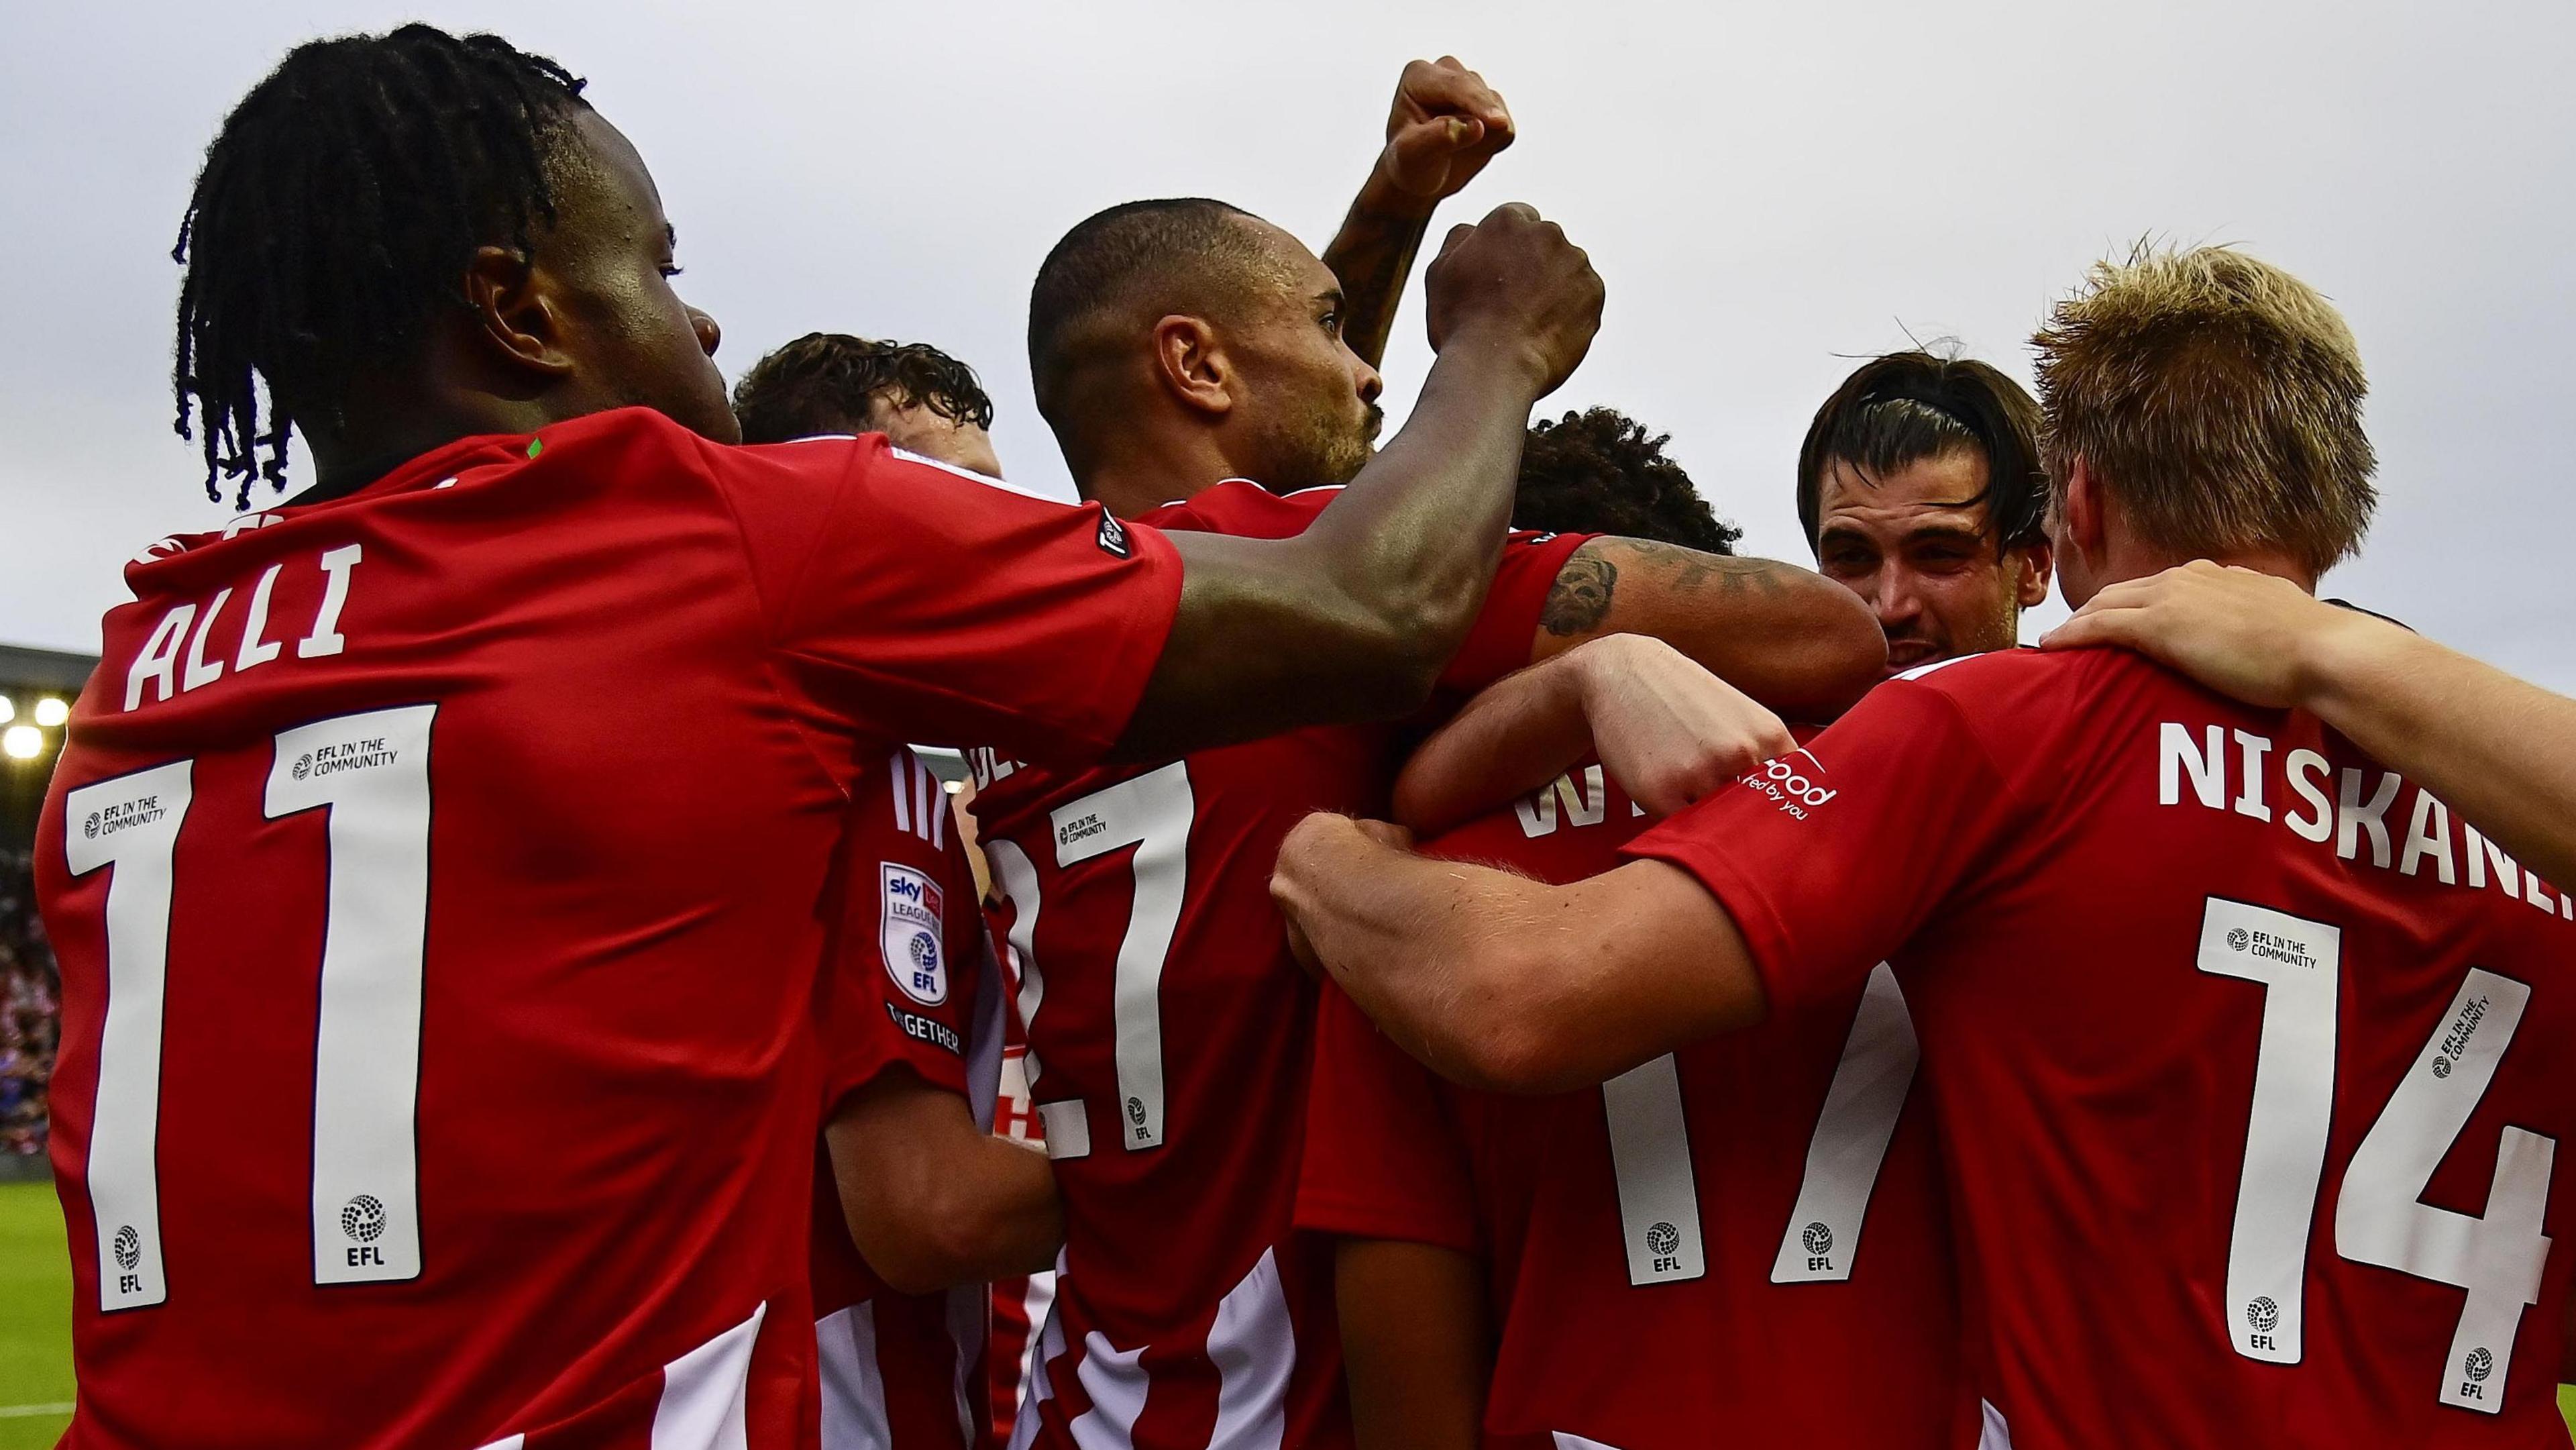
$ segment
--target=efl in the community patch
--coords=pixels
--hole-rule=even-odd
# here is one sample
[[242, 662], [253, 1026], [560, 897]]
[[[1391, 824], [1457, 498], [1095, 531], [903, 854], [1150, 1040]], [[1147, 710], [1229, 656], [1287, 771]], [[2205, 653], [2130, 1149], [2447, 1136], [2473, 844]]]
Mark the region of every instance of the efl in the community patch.
[[881, 945], [886, 968], [896, 984], [910, 999], [927, 1006], [940, 1005], [948, 997], [948, 977], [943, 948], [943, 897], [939, 888], [923, 873], [901, 865], [881, 862]]

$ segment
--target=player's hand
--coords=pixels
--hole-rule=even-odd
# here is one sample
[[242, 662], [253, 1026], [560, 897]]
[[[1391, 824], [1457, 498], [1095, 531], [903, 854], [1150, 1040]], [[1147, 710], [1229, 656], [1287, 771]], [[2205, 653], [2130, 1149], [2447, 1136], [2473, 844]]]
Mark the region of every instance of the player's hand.
[[1426, 273], [1428, 332], [1435, 352], [1459, 345], [1515, 349], [1538, 383], [1537, 397], [1555, 390], [1581, 362], [1600, 324], [1605, 290], [1586, 253], [1528, 205], [1512, 203], [1497, 208], [1476, 225], [1455, 227]]
[[2324, 603], [2287, 579], [2201, 560], [2103, 588], [2073, 617], [2044, 636], [2040, 644], [2048, 650], [2111, 644], [2138, 651], [2218, 692], [2260, 707], [2285, 707], [2303, 704], [2319, 657], [2351, 635], [2391, 627], [2370, 616]]
[[1304, 899], [1295, 887], [1288, 884], [1292, 848], [1300, 853], [1296, 867], [1304, 873], [1301, 880], [1310, 882], [1317, 863], [1345, 863], [1378, 847], [1410, 853], [1416, 841], [1412, 832], [1392, 822], [1319, 813], [1302, 820], [1283, 843], [1279, 868], [1274, 874], [1271, 891], [1286, 920], [1288, 945], [1299, 966], [1320, 982], [1329, 975], [1304, 929], [1293, 901]]
[[1374, 210], [1426, 218], [1438, 202], [1461, 191], [1497, 153], [1511, 145], [1517, 132], [1501, 96], [1454, 57], [1444, 55], [1438, 61], [1410, 61], [1400, 77], [1386, 131], [1386, 145], [1363, 196], [1363, 204]]
[[1308, 897], [1309, 867], [1319, 852], [1327, 860], [1358, 836], [1353, 819], [1329, 812], [1316, 812], [1301, 819], [1285, 836], [1271, 882], [1271, 893], [1285, 920], [1288, 944], [1294, 959], [1308, 975], [1321, 982], [1329, 975], [1303, 925], [1301, 907]]
[[1612, 635], [1577, 647], [1583, 659], [1584, 707], [1596, 751], [1606, 771], [1636, 803], [1655, 815], [1667, 815], [1717, 792], [1744, 773], [1795, 748], [1795, 739], [1776, 715], [1662, 641], [1641, 635]]

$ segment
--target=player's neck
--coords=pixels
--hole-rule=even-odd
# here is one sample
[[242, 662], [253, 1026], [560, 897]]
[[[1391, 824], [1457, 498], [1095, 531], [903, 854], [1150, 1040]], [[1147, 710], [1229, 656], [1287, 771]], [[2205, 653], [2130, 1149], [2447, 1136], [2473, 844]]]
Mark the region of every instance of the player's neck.
[[465, 438], [485, 435], [530, 433], [595, 409], [557, 406], [545, 398], [515, 399], [482, 394], [420, 399], [400, 409], [367, 407], [355, 401], [345, 409], [343, 427], [306, 429], [315, 462], [317, 482], [288, 501], [297, 504], [323, 501], [352, 493], [411, 460]]
[[2313, 595], [2317, 577], [2307, 566], [2285, 551], [2265, 549], [2237, 551], [2212, 555], [2180, 554], [2142, 548], [2114, 551], [2101, 574], [2104, 585], [2150, 576], [2199, 558], [2207, 558], [2216, 563], [2287, 579]]
[[1125, 520], [1139, 517], [1165, 505], [1186, 499], [1239, 473], [1215, 441], [1203, 433], [1158, 437], [1145, 429], [1127, 439], [1120, 453], [1103, 459], [1075, 481], [1083, 498], [1102, 503], [1112, 514]]

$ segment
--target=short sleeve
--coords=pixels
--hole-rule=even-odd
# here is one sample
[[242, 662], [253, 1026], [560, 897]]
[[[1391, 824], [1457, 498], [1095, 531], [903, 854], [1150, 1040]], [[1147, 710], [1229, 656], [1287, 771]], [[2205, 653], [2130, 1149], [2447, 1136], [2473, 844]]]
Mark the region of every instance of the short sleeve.
[[1418, 1242], [1473, 1253], [1480, 1247], [1471, 1177], [1455, 1123], [1430, 1072], [1395, 1048], [1338, 988], [1327, 984], [1322, 995], [1295, 1219], [1298, 1228], [1333, 1235]]
[[828, 718], [885, 739], [995, 745], [1030, 760], [1079, 766], [1098, 758], [1123, 732], [1161, 652], [1178, 606], [1182, 569], [1177, 554], [1156, 529], [1120, 522], [1096, 504], [1073, 506], [1026, 496], [971, 474], [891, 449], [878, 434], [723, 450], [715, 472], [742, 531], [776, 649]]
[[1571, 555], [1596, 535], [1513, 530], [1505, 542], [1492, 587], [1465, 643], [1442, 674], [1442, 691], [1467, 695], [1529, 665], [1542, 617], [1559, 575]]
[[1668, 862], [1694, 876], [1725, 907], [1749, 949], [1774, 1011], [1788, 1013], [1850, 1000], [1876, 964], [1892, 957], [2002, 844], [2026, 812], [1950, 696], [1929, 686], [1901, 680], [1882, 685], [1806, 746], [1749, 772], [1730, 788], [1668, 819], [1626, 846], [1623, 854]]
[[[1514, 530], [1508, 533], [1486, 601], [1465, 642], [1442, 675], [1441, 689], [1451, 696], [1465, 696], [1529, 664], [1543, 613], [1566, 559], [1597, 535]], [[1250, 538], [1287, 538], [1302, 533], [1343, 491], [1338, 485], [1273, 496], [1249, 481], [1231, 480], [1148, 516], [1158, 526], [1179, 530], [1197, 529]]]
[[907, 1067], [933, 1086], [968, 1096], [968, 1061], [984, 958], [979, 938], [984, 926], [971, 875], [941, 784], [909, 751], [897, 750], [881, 768], [862, 777], [853, 798], [844, 869], [847, 873], [844, 924], [825, 984], [820, 1024], [827, 1108], [895, 1067]]

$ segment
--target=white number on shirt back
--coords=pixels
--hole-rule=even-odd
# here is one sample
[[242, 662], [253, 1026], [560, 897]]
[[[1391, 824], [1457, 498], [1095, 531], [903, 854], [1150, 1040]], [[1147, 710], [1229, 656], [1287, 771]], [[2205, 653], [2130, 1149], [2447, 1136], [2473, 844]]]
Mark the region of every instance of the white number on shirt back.
[[[1113, 969], [1112, 1010], [1119, 1142], [1130, 1152], [1158, 1147], [1164, 1141], [1166, 1106], [1160, 988], [1186, 895], [1188, 845], [1196, 804], [1185, 761], [1176, 761], [1065, 803], [1050, 814], [1057, 867], [1070, 867], [1131, 846], [1132, 906]], [[1025, 853], [1006, 841], [995, 841], [996, 880], [1015, 909], [1009, 943], [1022, 976], [1021, 1012], [1032, 1038], [1044, 987], [1033, 949], [1040, 892]], [[1091, 1150], [1090, 1129], [1079, 1100], [1039, 1103], [1051, 1159], [1084, 1158]], [[1026, 1060], [1033, 1089], [1044, 1073], [1033, 1051]]]
[[[311, 1226], [316, 1284], [412, 1279], [420, 1272], [414, 1129], [428, 876], [430, 805], [428, 754], [436, 705], [417, 705], [329, 719], [279, 733], [263, 806], [270, 819], [327, 808], [328, 861], [315, 1066]], [[66, 865], [75, 877], [112, 865], [105, 914], [108, 1001], [98, 1053], [98, 1081], [86, 1177], [96, 1227], [101, 1311], [145, 1307], [166, 1300], [157, 1179], [157, 1137], [164, 993], [170, 941], [175, 845], [193, 801], [193, 760], [184, 760], [81, 787], [66, 796]]]
[[[2345, 1170], [2336, 1213], [2336, 1250], [2344, 1257], [2466, 1290], [2438, 1395], [2442, 1403], [2492, 1414], [2500, 1410], [2522, 1312], [2537, 1302], [2551, 1240], [2541, 1230], [2554, 1162], [2555, 1140], [2515, 1127], [2504, 1128], [2487, 1204], [2481, 1218], [2429, 1206], [2420, 1197], [2488, 1089], [2528, 1007], [2529, 985], [2474, 967]], [[2265, 982], [2264, 1016], [2227, 1279], [2234, 1347], [2249, 1358], [2292, 1364], [2301, 1359], [2306, 1251], [2329, 1131], [2336, 1057], [2338, 928], [2214, 896], [2206, 902], [2200, 949], [2200, 970]]]
[[[1919, 1046], [1892, 969], [1882, 963], [1872, 971], [1808, 1148], [1800, 1190], [1775, 1259], [1770, 1281], [1783, 1284], [1848, 1280], [1872, 1192], [1915, 1073]], [[1640, 1285], [1696, 1279], [1705, 1273], [1704, 1244], [1677, 1065], [1669, 1053], [1607, 1082], [1602, 1089], [1631, 1284]]]

